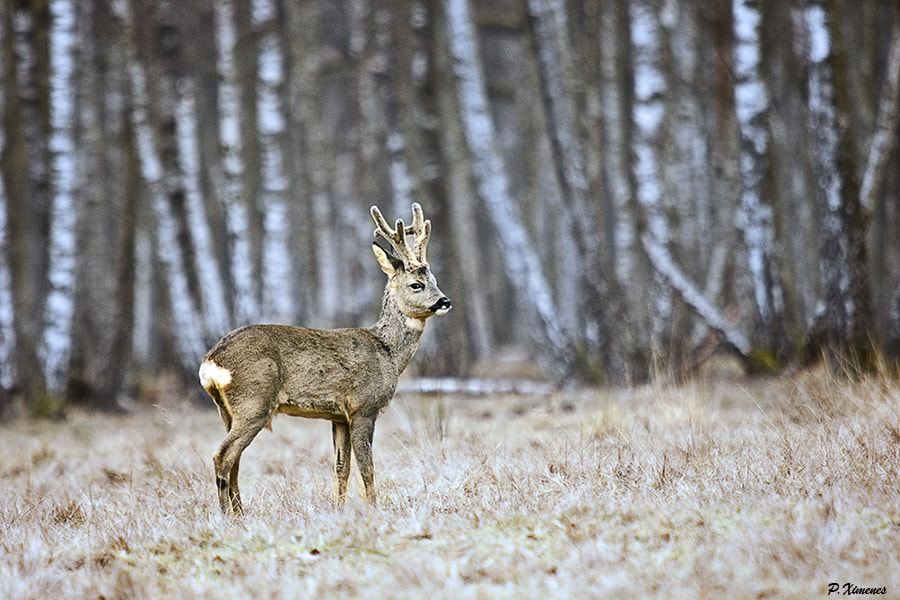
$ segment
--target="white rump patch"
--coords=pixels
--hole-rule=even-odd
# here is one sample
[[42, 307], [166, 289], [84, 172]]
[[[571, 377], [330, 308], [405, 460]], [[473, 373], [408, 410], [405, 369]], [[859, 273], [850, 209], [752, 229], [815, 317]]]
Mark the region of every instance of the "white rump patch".
[[205, 360], [200, 364], [199, 373], [200, 382], [204, 389], [208, 389], [214, 386], [222, 388], [228, 385], [232, 382], [232, 373], [227, 369], [218, 365], [214, 362], [210, 360]]

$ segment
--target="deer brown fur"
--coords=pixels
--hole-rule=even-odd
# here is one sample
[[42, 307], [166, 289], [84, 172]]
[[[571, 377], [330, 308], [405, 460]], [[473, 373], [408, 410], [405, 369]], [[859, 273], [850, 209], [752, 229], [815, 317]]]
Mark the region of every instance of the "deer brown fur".
[[[375, 420], [392, 399], [399, 376], [413, 357], [428, 317], [445, 314], [452, 305], [440, 290], [425, 258], [431, 227], [418, 204], [413, 204], [413, 224], [407, 227], [399, 219], [392, 230], [375, 205], [370, 210], [376, 225], [373, 251], [379, 264], [388, 277], [380, 317], [373, 327], [321, 330], [279, 325], [251, 325], [231, 332], [203, 357], [199, 371], [200, 383], [216, 403], [228, 433], [213, 459], [220, 506], [226, 515], [242, 514], [238, 475], [241, 454], [263, 427], [268, 426], [277, 413], [332, 421], [334, 496], [339, 503], [345, 500], [352, 456], [358, 468], [362, 496], [373, 504], [376, 500], [372, 448]], [[407, 235], [415, 236], [412, 249], [406, 242]]]

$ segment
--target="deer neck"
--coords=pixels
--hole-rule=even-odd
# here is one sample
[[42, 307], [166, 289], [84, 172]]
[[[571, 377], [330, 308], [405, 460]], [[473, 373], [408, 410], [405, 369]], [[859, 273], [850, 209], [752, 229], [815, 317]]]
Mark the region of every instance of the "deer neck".
[[388, 349], [397, 368], [398, 375], [404, 370], [411, 360], [416, 350], [425, 325], [425, 320], [408, 317], [400, 311], [395, 299], [389, 288], [385, 288], [381, 315], [377, 322], [371, 329], [372, 333], [381, 340]]

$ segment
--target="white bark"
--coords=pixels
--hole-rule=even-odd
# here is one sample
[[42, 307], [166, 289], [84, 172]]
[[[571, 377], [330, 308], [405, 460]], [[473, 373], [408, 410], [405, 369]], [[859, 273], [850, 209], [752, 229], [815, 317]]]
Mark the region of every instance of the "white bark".
[[222, 150], [222, 177], [217, 194], [224, 204], [226, 220], [231, 246], [231, 273], [234, 292], [236, 320], [240, 323], [248, 323], [257, 320], [260, 312], [254, 284], [255, 275], [251, 253], [248, 208], [242, 199], [242, 187], [241, 180], [245, 169], [242, 157], [242, 145], [240, 131], [240, 114], [239, 87], [234, 54], [237, 43], [232, 0], [215, 0], [215, 20], [219, 77], [221, 81], [219, 87], [219, 139]]
[[389, 171], [395, 211], [399, 214], [405, 214], [414, 201], [414, 184], [405, 155], [406, 140], [400, 132], [393, 132], [388, 137], [386, 147], [390, 157], [390, 164]]
[[[177, 342], [176, 352], [183, 367], [192, 369], [205, 351], [201, 326], [197, 316], [199, 312], [192, 302], [185, 268], [177, 240], [177, 224], [166, 199], [164, 187], [164, 169], [157, 150], [158, 146], [148, 112], [149, 101], [145, 71], [137, 58], [133, 30], [127, 34], [129, 56], [127, 61], [131, 96], [131, 110], [130, 117], [136, 141], [138, 159], [142, 176], [148, 186], [153, 214], [156, 218], [157, 252], [165, 270], [167, 288], [173, 319], [173, 336]], [[118, 8], [123, 11], [122, 20], [130, 30], [132, 19], [129, 3], [122, 3]]]
[[[572, 101], [572, 91], [567, 83], [572, 81], [574, 66], [571, 62], [571, 44], [565, 35], [568, 29], [564, 2], [560, 0], [529, 0], [529, 9], [536, 25], [538, 53], [553, 122], [552, 133], [555, 137], [556, 150], [560, 155], [562, 177], [572, 205], [569, 210], [577, 221], [576, 226], [580, 228], [590, 227], [586, 210], [586, 197], [588, 193], [588, 179], [586, 173], [584, 152], [577, 128], [576, 109]], [[585, 243], [597, 240], [597, 235], [584, 235]]]
[[323, 58], [317, 29], [308, 25], [320, 23], [322, 6], [316, 3], [290, 3], [285, 7], [294, 40], [291, 47], [291, 95], [295, 100], [292, 106], [294, 120], [302, 134], [298, 145], [304, 157], [302, 171], [305, 179], [303, 189], [297, 191], [309, 199], [302, 204], [309, 210], [302, 212], [295, 227], [305, 227], [304, 243], [297, 252], [298, 257], [306, 267], [310, 284], [297, 294], [306, 300], [305, 321], [319, 327], [333, 327], [340, 306], [341, 296], [341, 278], [334, 232], [332, 209], [334, 202], [328, 184], [328, 177], [334, 166], [333, 141], [323, 122], [322, 87], [319, 75]]
[[[7, 201], [3, 178], [0, 176], [0, 386], [8, 390], [14, 385], [15, 379], [13, 351], [15, 347], [14, 309], [12, 291], [12, 283], [8, 260], [7, 235]], [[0, 86], [0, 114], [5, 114], [6, 92], [6, 86]], [[0, 127], [0, 154], [6, 150], [6, 138], [4, 129]], [[6, 53], [0, 53], [0, 73], [8, 73], [8, 66], [5, 62]], [[0, 47], [5, 47], [5, 39], [6, 27], [2, 26], [0, 30]], [[8, 8], [0, 5], [0, 19], [6, 22]]]
[[213, 250], [210, 229], [201, 190], [201, 171], [193, 91], [185, 81], [182, 86], [182, 93], [175, 108], [176, 134], [179, 159], [183, 177], [182, 183], [186, 196], [186, 218], [190, 232], [196, 264], [195, 269], [199, 280], [200, 288], [201, 313], [204, 325], [204, 336], [208, 339], [215, 339], [228, 329], [230, 321], [227, 308], [225, 290]]
[[[772, 254], [775, 249], [774, 215], [771, 206], [762, 200], [762, 186], [764, 174], [764, 162], [769, 146], [769, 138], [764, 119], [769, 106], [767, 92], [759, 73], [761, 51], [758, 28], [761, 16], [754, 3], [747, 0], [734, 0], [733, 8], [734, 16], [735, 49], [734, 54], [736, 114], [742, 138], [742, 148], [739, 162], [742, 182], [741, 199], [736, 224], [743, 234], [756, 307], [766, 330], [770, 329], [774, 315], [784, 311], [783, 292], [777, 270], [777, 260]], [[774, 277], [769, 277], [766, 272], [773, 272]]]
[[[619, 281], [630, 282], [635, 275], [635, 255], [638, 251], [636, 243], [636, 226], [630, 207], [632, 192], [628, 174], [628, 154], [626, 130], [630, 117], [627, 110], [623, 87], [619, 83], [623, 60], [623, 50], [618, 43], [617, 19], [613, 13], [615, 6], [607, 5], [601, 14], [600, 32], [601, 60], [601, 86], [600, 90], [603, 132], [606, 143], [601, 155], [604, 162], [603, 174], [606, 179], [616, 217], [614, 240], [616, 255], [615, 269]], [[623, 290], [631, 290], [634, 286], [624, 285]]]
[[[286, 118], [281, 101], [281, 89], [284, 83], [284, 64], [285, 56], [278, 37], [271, 27], [263, 27], [264, 34], [259, 42], [257, 93], [257, 118], [261, 151], [261, 202], [264, 212], [263, 226], [264, 230], [262, 269], [262, 299], [263, 315], [266, 321], [288, 322], [294, 319], [293, 288], [290, 284], [293, 268], [289, 246], [289, 240], [291, 232], [287, 205], [289, 184], [286, 172], [283, 149], [286, 126]], [[264, 26], [275, 18], [275, 7], [272, 0], [254, 0], [251, 8], [255, 26]]]
[[147, 363], [150, 359], [154, 320], [154, 296], [157, 292], [154, 283], [153, 239], [150, 232], [139, 228], [135, 237], [135, 257], [134, 264], [135, 282], [135, 293], [133, 323], [132, 353], [136, 363]]
[[[699, 21], [693, 12], [702, 13], [704, 8], [694, 8], [694, 3], [666, 2], [658, 18], [659, 28], [656, 33], [666, 44], [660, 48], [665, 58], [665, 72], [668, 79], [664, 97], [659, 100], [665, 105], [665, 118], [662, 124], [663, 145], [657, 147], [662, 157], [658, 164], [663, 192], [663, 206], [675, 207], [680, 218], [672, 220], [670, 233], [673, 241], [683, 240], [697, 250], [697, 258], [692, 261], [693, 273], [706, 273], [706, 288], [717, 292], [720, 288], [717, 278], [721, 271], [708, 261], [716, 255], [715, 249], [723, 240], [717, 235], [715, 214], [721, 211], [708, 208], [709, 199], [714, 197], [711, 172], [715, 157], [710, 155], [709, 136], [704, 130], [704, 104], [706, 97], [715, 97], [715, 86], [712, 73], [705, 74], [709, 79], [707, 89], [700, 93], [691, 84], [696, 78], [696, 73], [705, 67], [701, 63], [703, 52], [698, 50], [697, 39], [702, 35], [698, 29]], [[715, 198], [718, 205], [723, 206], [730, 198]], [[660, 55], [656, 60], [656, 68], [662, 67]], [[724, 132], [717, 132], [725, 138]]]
[[177, 225], [165, 196], [162, 179], [162, 166], [156, 151], [156, 146], [151, 125], [147, 120], [146, 108], [146, 91], [138, 80], [142, 77], [139, 66], [133, 65], [132, 70], [132, 89], [134, 106], [132, 118], [137, 139], [139, 160], [143, 177], [150, 188], [152, 209], [156, 219], [157, 251], [166, 273], [169, 297], [174, 323], [173, 332], [178, 344], [177, 348], [182, 364], [192, 366], [205, 350], [201, 328], [196, 317], [198, 312], [191, 299], [186, 273], [177, 239]]
[[75, 8], [71, 0], [53, 0], [50, 4], [51, 21], [50, 38], [50, 150], [53, 188], [50, 220], [48, 277], [51, 286], [44, 307], [45, 326], [41, 351], [48, 388], [59, 393], [64, 385], [71, 344], [71, 328], [74, 311], [76, 212], [75, 202], [76, 158], [73, 127], [74, 117], [73, 75], [75, 67], [74, 53], [75, 39]]
[[519, 210], [512, 195], [491, 118], [478, 54], [475, 28], [470, 16], [468, 0], [445, 0], [449, 40], [465, 139], [472, 155], [472, 163], [478, 194], [492, 220], [502, 251], [507, 274], [524, 305], [528, 307], [540, 325], [541, 338], [550, 345], [550, 355], [554, 357], [557, 367], [565, 368], [569, 352], [567, 336], [536, 252], [532, 247]]
[[[635, 69], [634, 74], [635, 94], [632, 118], [635, 129], [633, 140], [635, 193], [647, 222], [646, 238], [658, 247], [666, 247], [671, 238], [663, 207], [663, 191], [656, 150], [665, 113], [665, 107], [662, 98], [666, 90], [666, 82], [659, 63], [660, 52], [659, 39], [661, 34], [659, 24], [653, 7], [641, 1], [636, 1], [631, 6], [630, 31], [633, 45]], [[656, 285], [650, 293], [653, 304], [651, 315], [651, 340], [658, 341], [668, 329], [673, 306], [670, 292], [663, 286]]]
[[[8, 390], [14, 385], [15, 375], [13, 371], [13, 350], [15, 346], [14, 311], [12, 293], [12, 285], [9, 267], [7, 260], [7, 243], [6, 202], [5, 191], [2, 178], [0, 178], [0, 386]], [[5, 148], [5, 136], [0, 128], [0, 153]], [[0, 89], [0, 112], [3, 108], [3, 91]], [[0, 41], [2, 41], [2, 34], [0, 34]]]
[[834, 107], [834, 93], [831, 69], [827, 61], [830, 51], [831, 40], [826, 21], [827, 16], [822, 6], [811, 4], [805, 9], [804, 17], [809, 37], [808, 57], [810, 62], [809, 77], [809, 100], [810, 130], [813, 137], [813, 172], [816, 178], [816, 193], [822, 212], [821, 246], [828, 252], [821, 252], [820, 267], [824, 284], [824, 294], [833, 305], [829, 307], [821, 297], [814, 316], [817, 320], [823, 317], [827, 311], [838, 311], [848, 331], [852, 330], [853, 315], [857, 311], [850, 291], [851, 283], [851, 274], [849, 270], [849, 245], [841, 213], [843, 206], [841, 195], [842, 180], [837, 167], [838, 142], [837, 119]]
[[862, 178], [860, 190], [860, 200], [864, 213], [869, 215], [873, 213], [877, 196], [888, 165], [888, 160], [896, 141], [894, 133], [897, 129], [898, 117], [900, 110], [900, 18], [893, 26], [892, 37], [878, 111], [876, 126], [869, 145], [870, 149]]
[[[663, 208], [663, 188], [661, 183], [656, 149], [665, 113], [662, 97], [666, 90], [665, 79], [658, 63], [660, 50], [658, 42], [660, 34], [659, 24], [652, 7], [641, 2], [632, 5], [631, 32], [635, 55], [635, 104], [633, 117], [636, 130], [634, 146], [637, 198], [647, 218], [647, 229], [641, 237], [642, 246], [655, 271], [709, 327], [721, 333], [731, 345], [745, 356], [749, 351], [749, 344], [740, 331], [728, 321], [674, 261], [667, 246], [670, 241], [670, 233]], [[672, 298], [667, 294], [659, 294], [655, 297], [656, 311], [653, 334], [656, 339], [664, 333], [672, 307]]]

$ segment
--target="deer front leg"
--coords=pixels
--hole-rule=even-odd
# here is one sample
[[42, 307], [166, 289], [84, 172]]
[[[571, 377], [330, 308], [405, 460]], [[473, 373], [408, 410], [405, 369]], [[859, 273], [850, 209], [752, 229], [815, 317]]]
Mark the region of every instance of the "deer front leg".
[[334, 455], [333, 474], [334, 486], [333, 490], [334, 496], [334, 500], [338, 503], [343, 503], [346, 498], [346, 494], [351, 464], [350, 458], [351, 454], [351, 444], [350, 429], [348, 423], [332, 422], [333, 443]]
[[350, 436], [353, 453], [358, 468], [361, 494], [365, 500], [372, 504], [376, 504], [376, 496], [372, 450], [372, 445], [375, 421], [375, 417], [354, 417], [350, 425]]

